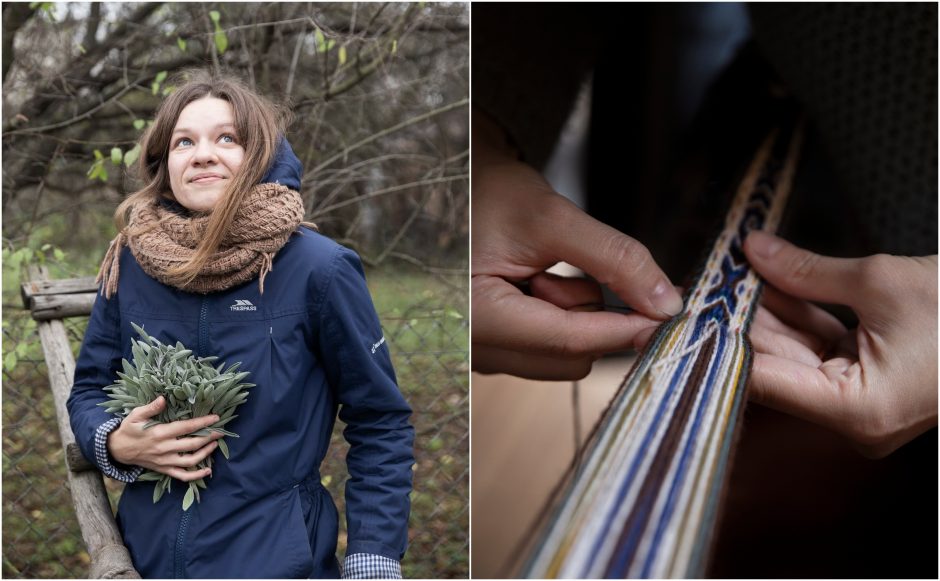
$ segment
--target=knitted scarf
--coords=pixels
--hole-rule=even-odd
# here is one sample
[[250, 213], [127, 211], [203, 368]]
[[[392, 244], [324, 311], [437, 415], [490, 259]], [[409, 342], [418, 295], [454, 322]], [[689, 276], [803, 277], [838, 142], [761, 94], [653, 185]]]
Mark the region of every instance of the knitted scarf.
[[215, 253], [210, 256], [195, 279], [182, 287], [170, 280], [168, 272], [185, 264], [192, 258], [198, 245], [203, 238], [209, 221], [209, 214], [180, 215], [156, 202], [136, 205], [131, 211], [128, 224], [112, 241], [102, 263], [96, 282], [102, 284], [102, 292], [108, 299], [117, 291], [121, 247], [127, 245], [140, 266], [148, 275], [161, 282], [188, 292], [204, 294], [221, 291], [246, 282], [258, 275], [260, 291], [264, 290], [264, 277], [273, 269], [273, 258], [303, 220], [304, 205], [299, 193], [279, 184], [265, 183], [256, 186], [247, 194]]

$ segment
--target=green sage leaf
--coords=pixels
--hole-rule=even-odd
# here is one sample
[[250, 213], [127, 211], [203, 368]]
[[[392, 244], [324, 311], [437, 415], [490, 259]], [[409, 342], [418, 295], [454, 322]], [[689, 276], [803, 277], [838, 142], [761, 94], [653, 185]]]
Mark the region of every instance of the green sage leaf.
[[194, 489], [191, 485], [184, 496], [182, 507], [184, 511], [188, 510], [193, 503], [195, 499]]

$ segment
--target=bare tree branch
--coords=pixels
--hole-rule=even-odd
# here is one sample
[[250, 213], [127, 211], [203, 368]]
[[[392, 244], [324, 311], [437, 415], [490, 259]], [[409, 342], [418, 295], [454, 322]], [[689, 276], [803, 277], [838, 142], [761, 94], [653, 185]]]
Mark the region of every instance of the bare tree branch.
[[360, 140], [338, 152], [330, 156], [324, 161], [318, 164], [312, 171], [314, 174], [338, 160], [345, 157], [354, 150], [409, 126], [432, 118], [436, 116], [469, 104], [469, 99], [465, 98], [458, 101], [417, 116], [397, 124]]
[[325, 207], [316, 209], [314, 216], [317, 217], [343, 207], [351, 205], [364, 200], [370, 199], [418, 187], [429, 185], [469, 179], [469, 174], [456, 175], [417, 181], [398, 185], [373, 191], [369, 193], [351, 198]]

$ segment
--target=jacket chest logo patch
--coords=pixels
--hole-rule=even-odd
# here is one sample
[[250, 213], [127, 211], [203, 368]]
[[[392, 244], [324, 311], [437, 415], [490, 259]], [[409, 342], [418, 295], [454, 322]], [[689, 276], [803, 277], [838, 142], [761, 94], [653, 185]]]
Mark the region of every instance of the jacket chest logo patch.
[[376, 350], [385, 342], [385, 338], [383, 335], [382, 338], [377, 342], [372, 345], [371, 352], [373, 354], [375, 354]]
[[256, 311], [257, 307], [247, 300], [240, 299], [236, 299], [235, 304], [231, 305], [230, 308], [231, 311]]

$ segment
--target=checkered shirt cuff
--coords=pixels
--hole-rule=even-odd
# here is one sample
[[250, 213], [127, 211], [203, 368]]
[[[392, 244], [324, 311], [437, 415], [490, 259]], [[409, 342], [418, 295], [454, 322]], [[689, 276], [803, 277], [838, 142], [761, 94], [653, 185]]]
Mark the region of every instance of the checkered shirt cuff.
[[121, 424], [122, 419], [116, 417], [101, 424], [97, 429], [95, 433], [95, 454], [97, 464], [102, 473], [111, 478], [126, 483], [134, 482], [145, 469], [139, 466], [133, 466], [128, 470], [119, 468], [113, 463], [107, 449], [107, 436]]
[[401, 567], [398, 561], [383, 556], [365, 553], [357, 553], [345, 556], [341, 579], [402, 579]]

